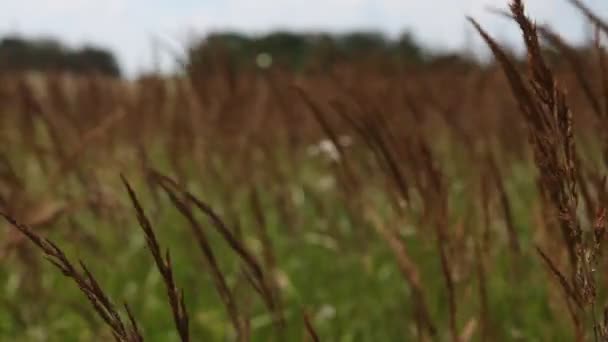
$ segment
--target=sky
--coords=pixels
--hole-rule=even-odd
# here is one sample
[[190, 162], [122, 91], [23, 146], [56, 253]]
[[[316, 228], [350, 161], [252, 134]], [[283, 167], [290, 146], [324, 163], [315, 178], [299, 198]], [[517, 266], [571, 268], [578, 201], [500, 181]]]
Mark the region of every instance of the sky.
[[[517, 27], [512, 23], [487, 11], [488, 7], [507, 9], [508, 0], [0, 0], [0, 36], [17, 33], [27, 37], [54, 37], [75, 48], [88, 42], [109, 49], [115, 53], [123, 70], [128, 76], [152, 69], [154, 60], [153, 46], [163, 46], [158, 54], [163, 70], [170, 70], [173, 64], [170, 50], [180, 51], [190, 37], [212, 31], [227, 29], [253, 33], [262, 33], [278, 29], [341, 32], [358, 29], [377, 30], [393, 37], [404, 31], [412, 32], [418, 41], [429, 47], [454, 50], [467, 46], [482, 52], [485, 48], [466, 22], [466, 15], [474, 17], [496, 38], [515, 48], [521, 46]], [[569, 41], [580, 42], [587, 36], [583, 17], [565, 0], [526, 0], [525, 4], [529, 15], [538, 22], [549, 24]], [[600, 16], [608, 19], [608, 0], [582, 0]]]

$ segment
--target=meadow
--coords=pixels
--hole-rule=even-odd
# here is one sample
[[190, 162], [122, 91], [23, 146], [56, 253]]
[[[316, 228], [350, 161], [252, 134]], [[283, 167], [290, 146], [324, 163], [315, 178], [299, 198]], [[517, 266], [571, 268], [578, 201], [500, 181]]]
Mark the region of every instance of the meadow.
[[237, 69], [218, 54], [186, 67], [183, 75], [172, 77], [149, 75], [135, 81], [57, 73], [0, 73], [0, 216], [0, 340], [19, 341], [480, 341], [608, 341], [606, 232], [608, 145], [608, 60], [601, 41], [608, 32], [608, 24], [577, 0], [570, 0], [598, 31], [594, 44], [584, 49], [575, 48], [545, 26], [536, 26], [526, 16], [522, 1], [512, 0], [506, 17], [520, 27], [527, 50], [527, 60], [519, 60], [470, 19], [495, 56], [493, 63], [472, 66], [449, 62], [422, 66], [396, 64], [377, 55], [363, 60], [314, 65], [297, 72], [281, 67]]

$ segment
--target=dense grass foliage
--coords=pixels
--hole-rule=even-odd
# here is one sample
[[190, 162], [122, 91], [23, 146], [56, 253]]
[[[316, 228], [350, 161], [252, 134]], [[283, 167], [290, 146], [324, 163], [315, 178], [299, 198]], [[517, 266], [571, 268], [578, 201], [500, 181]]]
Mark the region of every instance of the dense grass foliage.
[[[471, 21], [496, 55], [496, 64], [464, 68], [448, 63], [422, 69], [398, 65], [379, 56], [361, 61], [340, 62], [296, 73], [279, 68], [239, 69], [220, 57], [189, 67], [186, 75], [173, 78], [148, 77], [132, 82], [99, 77], [58, 74], [0, 74], [0, 212], [4, 218], [0, 241], [0, 339], [34, 341], [250, 341], [400, 341], [404, 340], [441, 341], [576, 341], [607, 340], [605, 256], [608, 138], [608, 71], [600, 36], [608, 34], [608, 26], [578, 1], [571, 0], [598, 28], [598, 44], [582, 53], [544, 27], [536, 27], [526, 18], [521, 1], [512, 1], [510, 15], [521, 29], [530, 56], [525, 66], [518, 63], [483, 28]], [[539, 38], [544, 39], [564, 57], [547, 59]]]

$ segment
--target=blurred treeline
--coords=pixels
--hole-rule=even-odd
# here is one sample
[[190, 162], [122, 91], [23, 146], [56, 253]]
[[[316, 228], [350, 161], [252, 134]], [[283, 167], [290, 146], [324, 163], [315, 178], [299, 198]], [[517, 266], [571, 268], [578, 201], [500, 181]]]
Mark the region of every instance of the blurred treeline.
[[[191, 70], [206, 70], [222, 65], [229, 65], [231, 71], [268, 66], [294, 71], [319, 70], [342, 63], [362, 62], [379, 66], [387, 66], [390, 71], [396, 66], [411, 66], [416, 68], [444, 66], [468, 69], [479, 67], [478, 60], [468, 53], [458, 53], [441, 51], [432, 49], [416, 40], [411, 34], [406, 32], [395, 38], [389, 38], [381, 33], [370, 31], [357, 31], [340, 34], [277, 31], [266, 34], [251, 35], [234, 32], [215, 32], [189, 43], [184, 59], [176, 57], [184, 66]], [[90, 45], [79, 48], [71, 48], [54, 39], [32, 39], [16, 36], [11, 36], [0, 39], [0, 71], [66, 71], [78, 74], [99, 73], [107, 76], [121, 77], [121, 70], [114, 53], [110, 50]], [[543, 52], [549, 63], [555, 65], [564, 61], [555, 50], [543, 47]], [[588, 55], [592, 46], [571, 47], [573, 52], [582, 55]], [[518, 63], [524, 63], [526, 59], [519, 59]]]
[[271, 58], [272, 65], [298, 71], [312, 67], [332, 65], [339, 62], [374, 61], [381, 59], [383, 63], [415, 65], [433, 65], [445, 63], [469, 66], [476, 64], [474, 60], [462, 54], [442, 53], [430, 49], [417, 41], [411, 34], [406, 32], [395, 38], [389, 38], [381, 33], [372, 31], [356, 31], [340, 34], [316, 33], [299, 33], [284, 31], [277, 31], [268, 34], [260, 35], [249, 35], [233, 32], [218, 32], [209, 34], [206, 38], [191, 44], [188, 55], [188, 62], [193, 63], [203, 62], [218, 57], [230, 62], [234, 67], [256, 67], [261, 55]]
[[111, 51], [91, 45], [76, 49], [67, 47], [60, 42], [56, 40], [48, 38], [38, 39], [29, 39], [17, 36], [11, 36], [0, 39], [0, 71], [22, 71], [26, 70], [47, 71], [68, 71], [76, 73], [90, 73], [94, 72], [112, 76], [120, 76], [121, 71], [115, 57]]
[[[187, 50], [185, 64], [190, 66], [212, 59], [214, 63], [219, 59], [237, 69], [241, 68], [258, 67], [260, 56], [270, 57], [272, 66], [298, 71], [304, 70], [310, 67], [328, 66], [339, 62], [376, 61], [420, 66], [447, 62], [451, 64], [472, 65], [474, 61], [463, 56], [454, 54], [442, 54], [430, 50], [416, 41], [409, 32], [392, 39], [378, 32], [362, 31], [339, 34], [317, 33], [299, 33], [282, 31], [259, 35], [249, 35], [233, 32], [221, 32], [211, 33], [203, 38], [190, 42]], [[75, 73], [87, 73], [94, 72], [112, 76], [121, 76], [121, 71], [119, 65], [112, 51], [94, 46], [86, 46], [78, 49], [70, 48], [53, 39], [32, 39], [16, 36], [11, 36], [0, 40], [0, 71], [21, 71], [25, 70], [48, 71], [67, 71]]]

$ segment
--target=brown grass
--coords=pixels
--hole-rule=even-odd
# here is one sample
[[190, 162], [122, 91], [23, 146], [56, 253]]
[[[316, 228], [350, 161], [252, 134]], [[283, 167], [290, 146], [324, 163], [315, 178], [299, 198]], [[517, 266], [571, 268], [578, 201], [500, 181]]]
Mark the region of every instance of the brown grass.
[[[608, 141], [608, 70], [601, 36], [608, 34], [605, 22], [580, 1], [570, 0], [597, 28], [596, 44], [586, 50], [572, 46], [548, 27], [534, 24], [526, 15], [523, 1], [512, 1], [505, 16], [519, 27], [528, 53], [525, 62], [517, 59], [473, 19], [469, 19], [491, 50], [497, 62], [465, 69], [458, 66], [410, 66], [375, 57], [367, 61], [336, 63], [298, 73], [277, 68], [266, 70], [238, 70], [219, 55], [183, 77], [150, 76], [133, 82], [61, 75], [0, 75], [0, 140], [6, 150], [0, 150], [0, 212], [16, 230], [6, 233], [0, 254], [7, 263], [16, 262], [39, 271], [26, 240], [39, 249], [61, 272], [74, 281], [117, 341], [142, 341], [146, 330], [140, 331], [129, 308], [125, 305], [126, 322], [83, 262], [75, 267], [61, 249], [43, 236], [59, 231], [81, 248], [102, 250], [82, 227], [60, 228], [83, 213], [121, 227], [129, 214], [121, 192], [109, 186], [120, 172], [128, 172], [151, 195], [149, 204], [123, 176], [122, 181], [163, 284], [176, 331], [182, 341], [196, 340], [190, 335], [196, 320], [190, 318], [174, 267], [200, 267], [207, 275], [238, 342], [255, 339], [254, 312], [258, 308], [270, 317], [277, 340], [286, 340], [295, 329], [309, 341], [320, 341], [327, 329], [302, 297], [298, 304], [282, 282], [284, 261], [312, 236], [324, 236], [338, 263], [354, 256], [364, 275], [375, 280], [373, 253], [386, 251], [404, 282], [402, 295], [411, 306], [402, 307], [404, 339], [465, 341], [516, 338], [505, 326], [500, 311], [494, 311], [496, 281], [506, 283], [513, 294], [513, 316], [523, 316], [526, 280], [535, 279], [536, 265], [542, 264], [551, 280], [537, 285], [547, 296], [546, 307], [556, 327], [570, 320], [574, 340], [608, 340], [608, 315], [605, 306], [606, 290], [605, 259]], [[175, 209], [184, 219], [204, 264], [175, 265], [156, 230], [167, 211]], [[548, 58], [543, 42], [551, 45], [563, 56], [557, 62]], [[503, 254], [509, 257], [509, 275], [500, 274]], [[223, 258], [234, 260], [236, 273], [225, 266]]]

